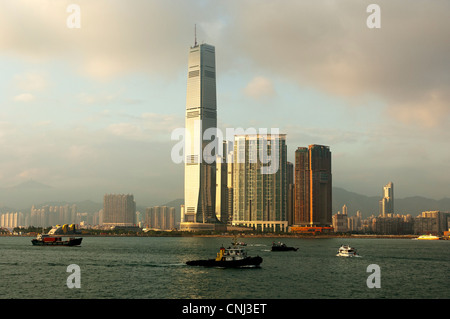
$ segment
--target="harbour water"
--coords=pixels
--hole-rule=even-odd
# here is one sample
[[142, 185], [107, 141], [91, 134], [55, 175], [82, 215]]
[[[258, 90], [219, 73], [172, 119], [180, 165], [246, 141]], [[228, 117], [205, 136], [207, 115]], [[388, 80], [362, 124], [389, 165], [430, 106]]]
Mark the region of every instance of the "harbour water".
[[[311, 239], [287, 238], [239, 238], [247, 243], [248, 254], [252, 256], [260, 255], [264, 260], [260, 268], [234, 269], [191, 267], [185, 264], [186, 260], [214, 258], [221, 245], [227, 247], [231, 245], [232, 238], [207, 237], [84, 237], [81, 247], [42, 247], [32, 246], [30, 237], [0, 237], [0, 298], [5, 299], [185, 299], [345, 299], [437, 299], [450, 298], [450, 241], [420, 241], [408, 239], [387, 239], [333, 238]], [[81, 288], [69, 288], [66, 281], [71, 274], [66, 268], [73, 264], [79, 265]], [[336, 257], [337, 248], [342, 244], [349, 244], [357, 249], [362, 258], [348, 258]], [[369, 265], [378, 265], [380, 288], [368, 288], [367, 280], [372, 274], [368, 269]], [[299, 247], [298, 251], [270, 252], [272, 241], [281, 241], [291, 246]]]

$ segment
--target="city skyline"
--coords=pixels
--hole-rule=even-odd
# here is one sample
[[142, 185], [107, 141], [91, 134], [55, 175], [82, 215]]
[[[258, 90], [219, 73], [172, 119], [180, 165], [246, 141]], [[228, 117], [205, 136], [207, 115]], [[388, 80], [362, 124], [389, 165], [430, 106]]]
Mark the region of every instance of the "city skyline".
[[[106, 193], [133, 193], [137, 203], [147, 206], [160, 204], [183, 197], [183, 165], [170, 162], [170, 151], [174, 144], [170, 139], [171, 130], [184, 126], [186, 75], [186, 49], [194, 40], [194, 27], [196, 23], [198, 43], [214, 43], [219, 55], [217, 69], [219, 128], [235, 127], [278, 128], [287, 135], [288, 160], [294, 163], [294, 151], [298, 146], [313, 144], [329, 145], [333, 151], [333, 185], [371, 196], [379, 194], [380, 186], [391, 180], [396, 184], [396, 198], [419, 195], [438, 199], [449, 196], [448, 181], [450, 177], [449, 151], [444, 146], [448, 138], [449, 103], [447, 74], [449, 46], [446, 41], [448, 2], [403, 4], [399, 2], [380, 1], [382, 29], [368, 29], [366, 23], [368, 2], [352, 1], [326, 6], [310, 3], [287, 2], [276, 5], [270, 2], [220, 3], [216, 6], [195, 1], [177, 6], [157, 1], [138, 1], [133, 6], [81, 2], [81, 29], [69, 29], [66, 24], [68, 0], [56, 3], [15, 1], [0, 4], [2, 42], [0, 46], [3, 90], [0, 100], [0, 146], [4, 155], [0, 161], [0, 180], [3, 187], [13, 186], [32, 179], [64, 190], [68, 201], [89, 199], [98, 201]], [[434, 149], [418, 155], [418, 149]]]

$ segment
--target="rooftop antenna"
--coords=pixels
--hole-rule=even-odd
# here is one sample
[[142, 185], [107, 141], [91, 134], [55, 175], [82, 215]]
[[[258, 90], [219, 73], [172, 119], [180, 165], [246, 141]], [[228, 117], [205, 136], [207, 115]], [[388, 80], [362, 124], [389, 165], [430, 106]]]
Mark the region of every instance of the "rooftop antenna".
[[195, 25], [195, 32], [194, 30], [195, 38], [195, 42], [194, 47], [198, 46], [197, 45], [196, 29], [196, 23]]

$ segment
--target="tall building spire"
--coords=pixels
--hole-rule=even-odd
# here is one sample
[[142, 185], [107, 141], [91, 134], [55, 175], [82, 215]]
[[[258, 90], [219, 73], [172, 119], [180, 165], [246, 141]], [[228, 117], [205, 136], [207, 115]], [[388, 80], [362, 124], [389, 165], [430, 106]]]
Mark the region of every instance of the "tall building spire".
[[195, 23], [194, 30], [194, 35], [195, 39], [194, 46], [195, 48], [197, 46], [197, 42], [196, 29], [196, 25]]

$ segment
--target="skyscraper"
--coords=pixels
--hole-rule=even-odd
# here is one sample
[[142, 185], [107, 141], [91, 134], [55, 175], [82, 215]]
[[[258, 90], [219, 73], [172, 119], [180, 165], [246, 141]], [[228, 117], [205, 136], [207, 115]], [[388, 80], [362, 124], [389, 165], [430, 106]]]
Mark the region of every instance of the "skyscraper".
[[[286, 214], [287, 210], [287, 155], [286, 134], [275, 135], [271, 134], [265, 135], [235, 135], [233, 174], [234, 179], [233, 186], [233, 199], [234, 203], [232, 224], [252, 227], [256, 230], [263, 231], [287, 231], [288, 222]], [[256, 157], [261, 154], [265, 156], [271, 156], [271, 165], [276, 165], [277, 169], [268, 174], [264, 174], [262, 168], [264, 163], [270, 163], [266, 158]], [[266, 146], [267, 151], [260, 151]], [[272, 156], [277, 153], [279, 156]]]
[[385, 216], [387, 216], [387, 214], [394, 214], [394, 187], [392, 182], [389, 182], [388, 184], [383, 187], [383, 195], [382, 193], [383, 198], [381, 199], [379, 203], [380, 207], [380, 215]]
[[231, 184], [228, 176], [229, 174], [229, 164], [230, 160], [228, 155], [227, 157], [228, 148], [228, 144], [233, 144], [227, 141], [223, 141], [222, 147], [223, 149], [221, 153], [225, 155], [217, 155], [216, 160], [216, 215], [217, 219], [223, 223], [227, 223], [229, 219], [229, 202], [230, 190]]
[[175, 207], [159, 206], [155, 206], [153, 207], [148, 207], [145, 214], [144, 221], [147, 228], [150, 228], [164, 230], [172, 230], [175, 226]]
[[103, 217], [103, 224], [113, 226], [134, 226], [136, 223], [136, 205], [133, 195], [117, 194], [104, 194]]
[[[196, 41], [194, 46], [189, 49], [185, 128], [186, 132], [185, 143], [185, 167], [184, 208], [182, 208], [182, 222], [180, 226], [181, 230], [194, 229], [205, 229], [206, 225], [218, 222], [215, 214], [216, 206], [216, 172], [215, 153], [207, 151], [206, 147], [210, 147], [217, 134], [216, 72], [215, 67], [215, 47], [207, 44], [198, 45]], [[217, 150], [218, 145], [213, 149]], [[204, 136], [206, 131], [208, 136]]]
[[294, 225], [302, 227], [330, 227], [332, 223], [332, 185], [331, 162], [331, 153], [328, 146], [316, 145], [309, 145], [309, 147], [299, 147], [295, 153], [295, 198]]

